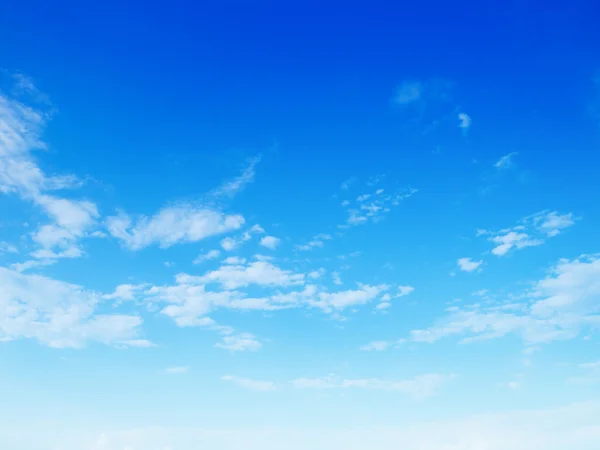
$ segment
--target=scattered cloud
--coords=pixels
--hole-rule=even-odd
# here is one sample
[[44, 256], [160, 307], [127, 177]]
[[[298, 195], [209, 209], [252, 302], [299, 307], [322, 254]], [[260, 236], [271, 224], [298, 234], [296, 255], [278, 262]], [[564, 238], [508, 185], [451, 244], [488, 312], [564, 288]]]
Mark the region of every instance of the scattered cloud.
[[224, 375], [226, 376], [221, 377], [221, 380], [232, 383], [242, 388], [255, 391], [272, 391], [277, 389], [275, 383], [268, 381], [262, 381], [228, 375]]
[[[68, 199], [57, 195], [53, 192], [80, 187], [83, 183], [72, 174], [60, 175], [48, 175], [38, 165], [34, 157], [34, 151], [46, 149], [46, 145], [42, 140], [42, 133], [53, 111], [43, 107], [36, 109], [0, 94], [0, 193], [17, 195], [24, 200], [32, 203], [48, 215], [50, 222], [31, 234], [33, 241], [40, 246], [40, 251], [33, 254], [34, 258], [45, 259], [72, 258], [81, 256], [83, 252], [79, 247], [78, 241], [92, 233], [99, 215], [96, 205], [89, 201]], [[26, 89], [32, 91], [34, 87], [30, 80], [25, 83], [25, 77], [17, 78], [17, 89], [23, 89], [24, 85], [31, 86]]]
[[415, 194], [417, 190], [412, 188], [392, 194], [384, 194], [384, 190], [378, 189], [372, 194], [368, 193], [359, 195], [354, 202], [348, 201], [341, 205], [345, 207], [347, 214], [347, 219], [345, 224], [337, 226], [340, 228], [346, 228], [363, 224], [370, 222], [378, 222], [395, 207], [399, 206], [401, 202]]
[[360, 348], [361, 351], [375, 351], [379, 352], [384, 351], [389, 348], [390, 344], [388, 341], [373, 341], [368, 344], [361, 347]]
[[269, 249], [274, 250], [278, 247], [281, 241], [279, 238], [272, 236], [264, 236], [260, 241], [260, 245]]
[[165, 375], [166, 374], [173, 375], [179, 375], [183, 374], [188, 373], [190, 369], [189, 366], [178, 366], [174, 367], [169, 367], [164, 370]]
[[458, 127], [462, 129], [464, 131], [462, 132], [467, 132], [471, 125], [471, 117], [465, 113], [459, 113], [458, 116], [459, 123]]
[[246, 167], [243, 171], [242, 174], [232, 180], [226, 182], [211, 192], [214, 197], [227, 197], [232, 198], [245, 189], [247, 185], [253, 182], [255, 177], [255, 171], [256, 165], [260, 162], [261, 158], [260, 156], [250, 159]]
[[16, 246], [7, 242], [0, 241], [0, 255], [4, 254], [5, 253], [18, 253], [18, 250]]
[[38, 275], [26, 275], [13, 270], [0, 267], [0, 284], [2, 291], [0, 298], [0, 342], [21, 339], [34, 339], [47, 346], [58, 348], [80, 348], [92, 342], [120, 346], [144, 346], [148, 341], [140, 340], [142, 320], [138, 315], [114, 314], [104, 314], [99, 312], [102, 302], [102, 295], [78, 286]]
[[343, 283], [340, 276], [339, 272], [332, 272], [331, 277], [332, 275], [332, 280], [335, 285], [342, 285]]
[[424, 84], [421, 82], [413, 80], [407, 80], [402, 83], [397, 89], [393, 99], [396, 104], [403, 105], [408, 105], [416, 102], [422, 99], [423, 92], [425, 88]]
[[434, 395], [443, 383], [454, 377], [453, 375], [428, 374], [417, 376], [411, 379], [395, 381], [391, 381], [372, 378], [350, 379], [343, 379], [336, 376], [332, 374], [321, 378], [302, 378], [291, 381], [293, 387], [300, 389], [358, 389], [379, 390], [400, 392], [411, 396], [417, 399], [425, 398]]
[[334, 238], [329, 234], [324, 233], [320, 233], [313, 237], [313, 239], [306, 244], [302, 245], [296, 245], [296, 249], [303, 251], [307, 251], [311, 250], [315, 248], [320, 248], [324, 247], [324, 242]]
[[264, 229], [259, 225], [255, 225], [240, 235], [236, 237], [230, 237], [224, 238], [221, 242], [221, 247], [226, 251], [232, 251], [237, 249], [243, 244], [251, 239], [253, 235], [260, 234], [264, 233]]
[[198, 256], [193, 260], [193, 264], [200, 264], [205, 262], [211, 260], [217, 259], [221, 254], [222, 253], [218, 250], [214, 249], [206, 253], [202, 254]]
[[518, 154], [517, 152], [513, 152], [508, 154], [501, 157], [494, 165], [497, 169], [507, 169], [511, 168], [514, 164], [514, 159]]
[[542, 245], [545, 241], [545, 239], [554, 237], [558, 235], [565, 229], [575, 224], [577, 219], [572, 213], [564, 214], [560, 214], [555, 211], [543, 211], [538, 213], [528, 216], [520, 220], [516, 226], [498, 231], [477, 230], [477, 236], [486, 236], [488, 240], [495, 245], [491, 252], [497, 256], [503, 256], [512, 250], [515, 250]]
[[398, 442], [402, 443], [402, 450], [514, 450], [596, 450], [600, 431], [600, 403], [594, 400], [550, 409], [532, 410], [520, 410], [491, 414], [472, 415], [460, 418], [415, 421], [397, 426], [351, 426], [341, 427], [332, 426], [304, 427], [268, 427], [264, 428], [232, 427], [225, 429], [216, 429], [197, 427], [155, 427], [128, 429], [106, 429], [101, 433], [94, 429], [79, 429], [75, 432], [70, 426], [54, 425], [49, 429], [42, 427], [33, 435], [25, 429], [20, 433], [3, 433], [8, 439], [7, 448], [43, 448], [48, 445], [65, 450], [96, 449], [101, 450], [146, 449], [159, 449], [196, 450], [199, 442], [206, 448], [224, 450], [271, 450], [338, 449], [355, 450], [373, 448], [380, 450], [398, 450]]
[[536, 282], [533, 288], [520, 296], [523, 300], [517, 302], [512, 298], [507, 302], [483, 307], [477, 303], [462, 308], [453, 307], [448, 315], [431, 328], [411, 331], [411, 339], [416, 342], [434, 342], [444, 338], [453, 336], [460, 337], [463, 343], [499, 338], [512, 334], [520, 336], [526, 344], [531, 345], [575, 338], [584, 330], [597, 330], [600, 326], [600, 262], [600, 256], [585, 256], [572, 260], [562, 259], [553, 267], [548, 276]]
[[140, 250], [151, 245], [157, 244], [162, 248], [167, 248], [180, 243], [198, 242], [209, 237], [237, 230], [244, 224], [245, 220], [241, 215], [228, 215], [216, 210], [205, 207], [188, 204], [182, 204], [164, 208], [151, 217], [141, 216], [133, 219], [125, 213], [107, 218], [106, 225], [110, 235], [119, 240], [130, 250]]
[[457, 259], [457, 263], [461, 271], [470, 272], [472, 272], [480, 268], [480, 267], [483, 263], [483, 261], [475, 261], [470, 258], [466, 257], [465, 257]]
[[231, 335], [222, 337], [222, 341], [215, 344], [215, 347], [235, 352], [252, 351], [252, 352], [257, 351], [262, 348], [262, 344], [250, 333], [242, 333], [240, 334]]

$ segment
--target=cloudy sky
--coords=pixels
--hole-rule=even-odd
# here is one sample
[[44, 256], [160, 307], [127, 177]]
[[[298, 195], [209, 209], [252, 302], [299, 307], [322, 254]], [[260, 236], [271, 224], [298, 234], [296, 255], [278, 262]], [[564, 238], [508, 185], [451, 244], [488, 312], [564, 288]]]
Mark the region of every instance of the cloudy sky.
[[263, 1], [143, 3], [7, 1], [0, 6], [0, 441], [11, 450], [273, 450], [277, 449], [360, 450], [593, 450], [600, 440], [600, 71], [593, 3], [581, 0], [552, 8], [539, 1], [521, 2], [401, 5], [383, 2], [367, 7], [310, 2], [296, 5]]

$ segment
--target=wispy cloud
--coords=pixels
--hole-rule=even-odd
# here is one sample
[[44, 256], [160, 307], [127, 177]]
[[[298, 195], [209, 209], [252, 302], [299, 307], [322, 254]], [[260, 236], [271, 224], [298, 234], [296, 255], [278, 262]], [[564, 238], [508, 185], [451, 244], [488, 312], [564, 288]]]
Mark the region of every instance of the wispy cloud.
[[491, 253], [497, 256], [504, 256], [512, 250], [538, 246], [543, 244], [546, 239], [554, 237], [558, 235], [564, 230], [574, 225], [578, 219], [572, 213], [560, 214], [555, 211], [542, 211], [521, 219], [516, 226], [498, 231], [477, 230], [477, 236], [484, 236], [495, 245]]
[[164, 370], [165, 375], [166, 374], [173, 375], [179, 375], [183, 374], [188, 373], [190, 369], [189, 366], [178, 366], [174, 367], [169, 367]]
[[110, 235], [119, 240], [130, 250], [139, 250], [149, 246], [157, 244], [162, 248], [167, 248], [180, 243], [198, 242], [209, 237], [233, 231], [238, 229], [246, 222], [240, 214], [228, 214], [199, 205], [184, 204], [164, 208], [151, 217], [141, 216], [133, 218], [124, 213], [107, 218], [106, 225]]
[[253, 182], [255, 177], [257, 165], [260, 161], [262, 157], [258, 156], [249, 160], [247, 165], [241, 174], [237, 177], [224, 183], [212, 191], [212, 195], [216, 197], [227, 197], [232, 198], [236, 195], [244, 190], [249, 184]]
[[298, 389], [362, 389], [373, 390], [394, 391], [406, 394], [418, 399], [429, 397], [435, 394], [443, 383], [454, 377], [453, 375], [429, 374], [421, 375], [410, 379], [397, 381], [383, 380], [375, 378], [343, 379], [335, 375], [331, 374], [327, 376], [319, 378], [301, 378], [291, 381], [292, 386]]
[[514, 159], [518, 154], [517, 152], [513, 152], [508, 154], [501, 157], [494, 165], [497, 169], [508, 169], [514, 166]]
[[221, 380], [232, 383], [242, 388], [255, 391], [271, 391], [276, 390], [276, 384], [270, 381], [263, 381], [240, 377], [230, 375], [226, 375], [222, 377], [221, 376]]
[[462, 307], [453, 307], [449, 315], [430, 328], [421, 330], [414, 330], [411, 334], [411, 340], [418, 342], [433, 342], [452, 336], [460, 337], [465, 342], [500, 338], [510, 334], [520, 335], [527, 344], [537, 344], [574, 338], [587, 328], [597, 328], [600, 324], [598, 317], [600, 306], [594, 301], [600, 294], [600, 258], [596, 256], [583, 256], [574, 260], [562, 260], [554, 267], [549, 275], [535, 283], [533, 290], [516, 297], [524, 299], [520, 302], [510, 299], [508, 303], [501, 303], [483, 307], [478, 304]]

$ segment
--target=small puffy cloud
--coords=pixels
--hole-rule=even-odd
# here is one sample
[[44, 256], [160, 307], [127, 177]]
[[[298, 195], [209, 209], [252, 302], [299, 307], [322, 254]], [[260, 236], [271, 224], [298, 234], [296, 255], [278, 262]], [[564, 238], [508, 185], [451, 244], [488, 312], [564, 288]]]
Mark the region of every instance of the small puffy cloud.
[[518, 154], [517, 152], [513, 152], [508, 154], [501, 157], [494, 165], [497, 169], [507, 169], [512, 167], [514, 163], [513, 161], [514, 159]]
[[229, 265], [241, 265], [246, 263], [246, 259], [238, 256], [231, 256], [223, 260], [223, 263]]
[[190, 369], [189, 366], [177, 366], [175, 367], [169, 367], [164, 370], [165, 375], [166, 374], [173, 375], [179, 375], [187, 373]]
[[416, 102], [420, 100], [423, 94], [424, 86], [420, 81], [409, 80], [404, 82], [398, 87], [394, 96], [393, 100], [396, 104], [403, 105], [408, 105], [412, 103]]
[[311, 250], [315, 248], [320, 248], [324, 247], [324, 242], [333, 239], [333, 238], [330, 234], [322, 233], [317, 235], [310, 241], [306, 244], [302, 245], [297, 245], [296, 248], [302, 251], [307, 251]]
[[268, 248], [272, 250], [276, 249], [280, 243], [281, 240], [279, 238], [272, 236], [265, 236], [261, 238], [260, 243], [261, 246]]
[[140, 284], [136, 285], [130, 284], [124, 284], [116, 287], [114, 293], [105, 295], [102, 297], [109, 300], [128, 301], [136, 300], [134, 299], [148, 286], [145, 284]]
[[262, 344], [250, 333], [241, 333], [239, 334], [230, 335], [222, 337], [222, 341], [215, 344], [215, 347], [231, 351], [232, 352], [238, 352], [249, 351], [253, 352], [257, 351], [262, 348]]
[[239, 229], [246, 222], [241, 215], [228, 215], [216, 210], [201, 206], [196, 206], [189, 204], [181, 204], [176, 206], [166, 207], [151, 217], [141, 216], [134, 219], [123, 213], [117, 216], [108, 217], [106, 225], [110, 235], [120, 240], [129, 250], [138, 250], [157, 243], [161, 248], [167, 248], [180, 243], [197, 242], [206, 238]]
[[400, 297], [408, 295], [414, 291], [414, 287], [407, 285], [403, 285], [405, 286], [399, 286], [398, 289], [398, 293], [396, 296], [396, 297]]
[[475, 261], [470, 258], [465, 257], [457, 259], [457, 263], [461, 271], [470, 272], [472, 272], [476, 270], [482, 265], [483, 261]]
[[459, 123], [458, 127], [462, 129], [465, 133], [470, 127], [471, 125], [471, 120], [470, 116], [465, 113], [459, 113], [458, 116]]
[[226, 376], [221, 377], [221, 380], [232, 383], [242, 388], [255, 391], [272, 391], [276, 389], [275, 383], [269, 381], [265, 381], [255, 380], [247, 378], [239, 377], [228, 375], [224, 375]]

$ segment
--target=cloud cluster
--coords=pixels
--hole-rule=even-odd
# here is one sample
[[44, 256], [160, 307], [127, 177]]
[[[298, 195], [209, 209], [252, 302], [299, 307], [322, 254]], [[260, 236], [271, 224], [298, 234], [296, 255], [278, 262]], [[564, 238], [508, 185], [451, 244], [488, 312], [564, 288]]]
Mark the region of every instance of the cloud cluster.
[[496, 231], [478, 230], [477, 236], [484, 236], [495, 245], [491, 252], [497, 256], [503, 256], [513, 250], [517, 250], [542, 245], [549, 238], [557, 236], [564, 230], [574, 225], [577, 219], [572, 213], [561, 214], [555, 211], [543, 211], [523, 218], [519, 222], [517, 226]]
[[511, 334], [519, 335], [526, 344], [537, 344], [574, 338], [585, 330], [597, 330], [600, 325], [600, 255], [585, 255], [576, 259], [559, 261], [545, 278], [536, 282], [533, 288], [520, 296], [523, 300], [518, 302], [513, 299], [484, 307], [477, 303], [469, 306], [451, 308], [449, 315], [443, 318], [430, 328], [411, 331], [410, 339], [415, 342], [433, 342], [452, 336], [460, 338], [462, 342], [468, 342], [498, 338]]
[[138, 315], [113, 313], [109, 314], [99, 312], [105, 299], [99, 294], [73, 284], [66, 283], [38, 275], [26, 275], [13, 270], [0, 268], [0, 341], [7, 341], [19, 339], [34, 339], [47, 346], [61, 348], [68, 347], [79, 348], [91, 343], [100, 343], [108, 345], [133, 346], [152, 346], [150, 342], [140, 338], [142, 321]]

